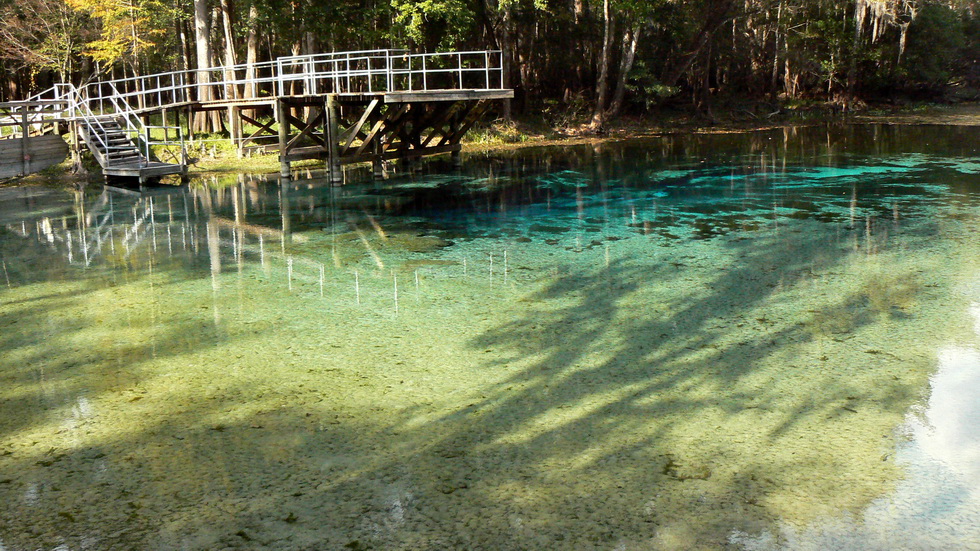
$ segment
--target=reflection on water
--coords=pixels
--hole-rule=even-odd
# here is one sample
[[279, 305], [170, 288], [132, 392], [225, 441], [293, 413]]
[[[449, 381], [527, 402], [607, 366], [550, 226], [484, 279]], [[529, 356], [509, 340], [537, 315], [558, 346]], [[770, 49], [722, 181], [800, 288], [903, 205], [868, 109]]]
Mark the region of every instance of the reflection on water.
[[[796, 526], [783, 525], [779, 544], [771, 531], [754, 536], [736, 530], [730, 537], [730, 541], [743, 549], [759, 550], [786, 549], [814, 550], [823, 549], [926, 549], [971, 548], [980, 544], [980, 403], [976, 398], [980, 390], [980, 303], [974, 302], [968, 306], [976, 325], [976, 338], [966, 345], [944, 347], [938, 352], [937, 369], [930, 379], [928, 401], [921, 407], [914, 407], [900, 431], [907, 440], [898, 445], [895, 459], [905, 470], [905, 475], [893, 492], [876, 500], [858, 514], [838, 516], [801, 529]], [[977, 300], [977, 292], [970, 299]]]
[[896, 533], [913, 548], [969, 548], [980, 543], [980, 413], [971, 397], [980, 381], [980, 217], [976, 128], [864, 126], [782, 130], [737, 136], [680, 137], [473, 157], [459, 170], [433, 162], [379, 183], [353, 170], [342, 188], [311, 175], [286, 183], [260, 177], [214, 178], [139, 196], [99, 190], [68, 193], [19, 188], [0, 189], [0, 258], [3, 270], [0, 312], [0, 490], [0, 550], [109, 548], [466, 549], [893, 548]]

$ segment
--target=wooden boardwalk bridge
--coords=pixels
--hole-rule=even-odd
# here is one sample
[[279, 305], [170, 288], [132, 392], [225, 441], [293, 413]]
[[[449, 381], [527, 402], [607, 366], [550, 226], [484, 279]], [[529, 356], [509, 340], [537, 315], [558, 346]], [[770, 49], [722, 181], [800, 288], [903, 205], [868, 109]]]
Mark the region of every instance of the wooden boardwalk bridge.
[[[513, 90], [503, 89], [500, 51], [451, 52], [419, 54], [387, 49], [282, 57], [266, 63], [164, 73], [89, 83], [78, 87], [64, 83], [22, 102], [0, 103], [0, 138], [19, 138], [15, 141], [0, 139], [0, 176], [30, 173], [40, 168], [36, 153], [43, 153], [49, 165], [55, 148], [64, 160], [64, 151], [43, 135], [68, 131], [77, 149], [84, 145], [100, 164], [106, 176], [139, 178], [140, 182], [163, 175], [186, 173], [189, 144], [197, 142], [190, 126], [195, 114], [220, 111], [230, 140], [241, 154], [278, 152], [282, 176], [290, 177], [290, 163], [304, 159], [324, 159], [334, 180], [339, 182], [342, 164], [371, 161], [379, 171], [385, 161], [445, 153], [459, 154], [461, 137], [484, 114], [493, 101], [513, 98]], [[3, 136], [4, 127], [15, 130]]]

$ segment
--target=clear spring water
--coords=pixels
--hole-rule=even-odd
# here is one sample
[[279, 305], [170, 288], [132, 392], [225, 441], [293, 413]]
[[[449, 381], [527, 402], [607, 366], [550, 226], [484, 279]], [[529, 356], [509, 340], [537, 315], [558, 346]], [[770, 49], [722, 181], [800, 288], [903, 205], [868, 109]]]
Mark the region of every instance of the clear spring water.
[[78, 194], [23, 187], [0, 190], [0, 550], [207, 549], [980, 549], [980, 128], [849, 126], [650, 140], [469, 157], [460, 171], [438, 163], [377, 183], [357, 172], [340, 188], [305, 174], [290, 183], [242, 176], [197, 180], [188, 187], [136, 197], [92, 188]]

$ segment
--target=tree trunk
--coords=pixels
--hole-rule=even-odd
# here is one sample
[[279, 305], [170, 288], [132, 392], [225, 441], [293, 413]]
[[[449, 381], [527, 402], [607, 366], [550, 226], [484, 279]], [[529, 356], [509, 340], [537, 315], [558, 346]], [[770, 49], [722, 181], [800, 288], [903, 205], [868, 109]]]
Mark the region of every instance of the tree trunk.
[[597, 90], [595, 107], [590, 128], [594, 131], [600, 131], [605, 121], [605, 112], [608, 93], [608, 85], [609, 69], [612, 59], [612, 19], [610, 7], [610, 0], [604, 0], [603, 8], [604, 20], [604, 36], [602, 53], [600, 59], [600, 69], [597, 84]]
[[[211, 80], [210, 70], [211, 50], [209, 19], [209, 12], [207, 0], [194, 0], [195, 15], [194, 19], [196, 52], [197, 56], [197, 66], [198, 102], [206, 102], [212, 100], [213, 96], [210, 84]], [[220, 127], [220, 117], [218, 125], [214, 124], [214, 118], [209, 116], [210, 112], [202, 111], [195, 112], [194, 132], [213, 133]]]
[[857, 65], [865, 19], [867, 11], [867, 0], [855, 0], [854, 25], [854, 30], [847, 75], [847, 86], [844, 109], [848, 109], [855, 99], [856, 94], [857, 76]]
[[674, 87], [695, 61], [698, 55], [713, 37], [715, 32], [723, 25], [731, 20], [734, 6], [733, 0], [717, 0], [712, 2], [703, 20], [702, 26], [691, 41], [687, 51], [681, 55], [671, 70], [667, 72], [662, 82], [665, 86]]
[[[230, 0], [220, 0], [220, 9], [222, 16], [222, 23], [225, 43], [224, 62], [225, 66], [229, 68], [226, 72], [225, 77], [226, 82], [234, 82], [237, 78], [234, 71], [231, 67], [237, 65], [236, 51], [233, 30], [233, 17], [232, 8]], [[242, 96], [236, 84], [228, 84], [226, 87], [226, 94], [228, 99], [236, 99]]]
[[257, 63], [258, 51], [258, 35], [257, 31], [258, 19], [258, 11], [254, 2], [250, 7], [248, 18], [248, 32], [246, 56], [246, 73], [245, 77], [247, 82], [244, 92], [244, 98], [253, 98], [258, 96], [258, 90], [254, 80], [257, 77], [255, 65]]
[[186, 20], [180, 20], [177, 24], [179, 31], [180, 46], [181, 46], [180, 58], [182, 65], [179, 69], [186, 71], [190, 71], [193, 67], [191, 45], [189, 28]]
[[636, 21], [629, 32], [624, 37], [624, 51], [616, 86], [612, 101], [607, 112], [607, 117], [611, 118], [616, 116], [620, 111], [624, 99], [628, 75], [631, 70], [635, 60], [636, 52], [640, 35], [642, 31], [642, 22]]
[[[503, 89], [511, 88], [511, 77], [510, 72], [512, 64], [511, 21], [512, 21], [511, 6], [509, 2], [503, 9], [500, 37], [502, 84]], [[503, 105], [503, 118], [507, 121], [512, 121], [512, 101], [506, 98]]]

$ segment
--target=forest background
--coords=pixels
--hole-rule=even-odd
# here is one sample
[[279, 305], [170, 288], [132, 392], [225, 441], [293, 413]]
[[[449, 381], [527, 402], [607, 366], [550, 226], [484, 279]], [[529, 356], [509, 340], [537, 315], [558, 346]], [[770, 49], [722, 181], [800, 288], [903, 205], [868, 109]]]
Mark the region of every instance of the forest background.
[[230, 0], [0, 0], [0, 101], [23, 99], [58, 82], [82, 83], [91, 80], [225, 65], [252, 64], [281, 56], [357, 49], [404, 48], [420, 51], [501, 49], [505, 87], [515, 88], [516, 98], [501, 107], [501, 117], [538, 120], [557, 126], [583, 121], [596, 130], [621, 113], [643, 116], [661, 109], [685, 109], [711, 121], [719, 111], [742, 111], [756, 117], [815, 104], [851, 111], [872, 102], [900, 104], [916, 101], [959, 101], [977, 99], [980, 88], [980, 0]]

